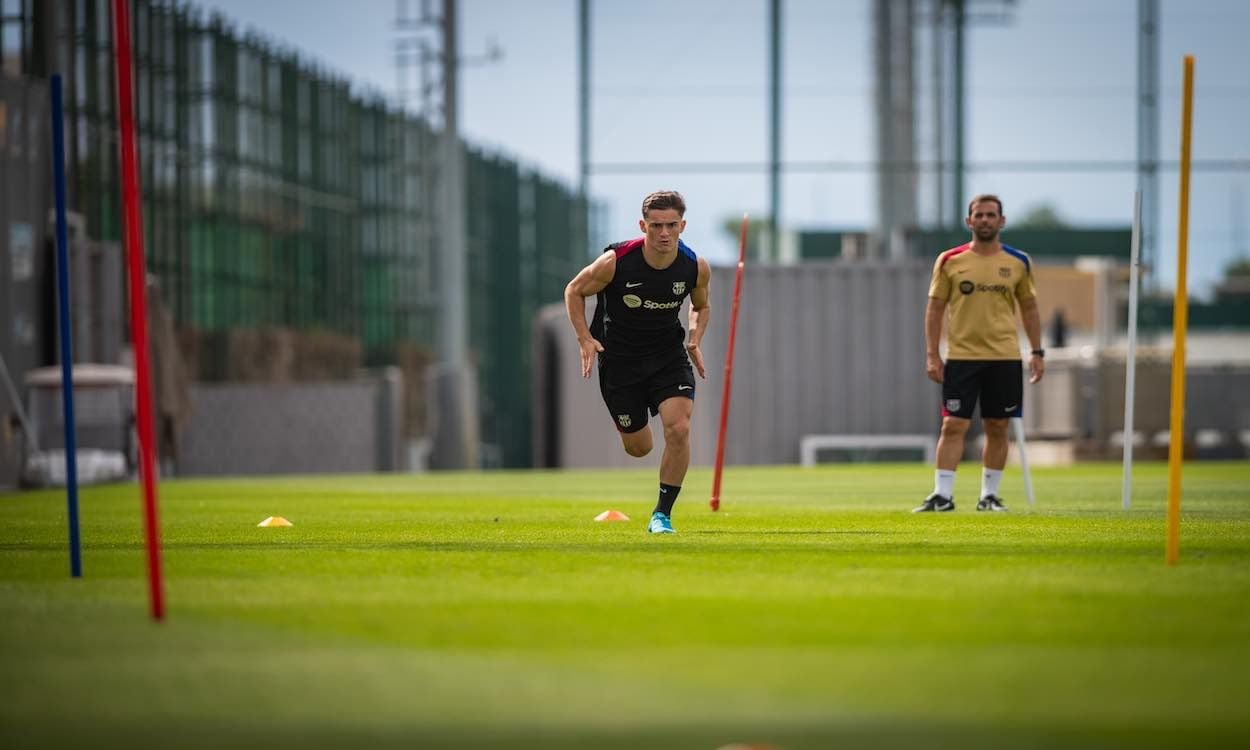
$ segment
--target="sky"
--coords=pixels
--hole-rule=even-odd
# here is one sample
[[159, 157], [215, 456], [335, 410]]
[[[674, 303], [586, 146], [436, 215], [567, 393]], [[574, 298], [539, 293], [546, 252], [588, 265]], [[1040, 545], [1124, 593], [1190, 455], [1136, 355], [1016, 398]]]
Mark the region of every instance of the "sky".
[[[987, 163], [1007, 161], [1133, 161], [1136, 157], [1136, 0], [1016, 0], [1006, 24], [980, 24], [967, 30], [966, 191], [1000, 193], [1008, 220], [1046, 204], [1075, 226], [1130, 226], [1137, 177], [1132, 169], [1113, 172], [993, 171]], [[768, 154], [768, 33], [766, 0], [592, 0], [591, 164], [766, 162]], [[1239, 0], [1160, 0], [1160, 160], [1179, 161], [1182, 58], [1195, 55], [1193, 160], [1233, 163], [1233, 168], [1193, 171], [1190, 190], [1189, 293], [1204, 297], [1231, 261], [1250, 253], [1250, 4]], [[461, 31], [460, 124], [465, 140], [576, 187], [577, 178], [577, 0], [460, 0]], [[783, 0], [782, 160], [788, 162], [868, 161], [874, 157], [870, 0]], [[231, 18], [239, 30], [253, 30], [369, 90], [399, 102], [395, 56], [397, 0], [196, 0], [191, 4]], [[715, 264], [737, 260], [736, 236], [723, 230], [726, 220], [768, 212], [768, 178], [764, 170], [723, 174], [675, 168], [640, 174], [596, 172], [590, 191], [606, 208], [603, 230], [608, 241], [635, 236], [641, 196], [656, 189], [679, 189], [688, 202], [686, 242]], [[871, 173], [795, 170], [782, 175], [782, 228], [870, 228], [875, 220], [875, 179]], [[1169, 289], [1177, 275], [1179, 175], [1174, 167], [1160, 170], [1155, 283]], [[931, 76], [923, 53], [915, 73], [922, 86]], [[504, 54], [497, 62], [479, 60], [493, 44]], [[921, 219], [930, 219], [934, 209], [922, 198]]]

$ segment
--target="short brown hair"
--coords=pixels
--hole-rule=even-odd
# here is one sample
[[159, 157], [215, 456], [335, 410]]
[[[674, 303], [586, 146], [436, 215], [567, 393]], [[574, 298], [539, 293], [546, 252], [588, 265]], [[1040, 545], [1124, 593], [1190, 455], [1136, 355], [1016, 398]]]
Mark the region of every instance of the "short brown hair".
[[972, 216], [973, 208], [977, 203], [991, 201], [997, 204], [1000, 216], [1003, 216], [1003, 205], [1001, 200], [997, 195], [991, 194], [980, 194], [973, 197], [969, 203], [968, 208], [968, 215]]
[[642, 214], [644, 218], [650, 210], [658, 210], [675, 209], [683, 218], [686, 208], [685, 201], [681, 194], [676, 191], [656, 191], [646, 196], [642, 203]]

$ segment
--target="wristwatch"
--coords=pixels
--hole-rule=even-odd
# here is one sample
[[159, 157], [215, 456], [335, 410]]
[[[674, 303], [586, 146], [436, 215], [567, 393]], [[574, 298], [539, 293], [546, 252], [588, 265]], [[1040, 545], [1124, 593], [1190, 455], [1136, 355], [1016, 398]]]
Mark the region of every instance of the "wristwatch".
[[1033, 349], [1030, 353], [1034, 356], [1044, 358], [1045, 354], [1045, 349]]

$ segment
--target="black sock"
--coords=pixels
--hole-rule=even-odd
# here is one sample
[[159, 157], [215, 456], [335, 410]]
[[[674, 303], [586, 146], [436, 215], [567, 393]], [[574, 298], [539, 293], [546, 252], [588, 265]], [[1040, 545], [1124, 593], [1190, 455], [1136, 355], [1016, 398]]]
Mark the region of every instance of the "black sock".
[[657, 504], [653, 512], [661, 512], [668, 516], [671, 516], [673, 506], [681, 489], [680, 486], [671, 485], [660, 483], [659, 495]]

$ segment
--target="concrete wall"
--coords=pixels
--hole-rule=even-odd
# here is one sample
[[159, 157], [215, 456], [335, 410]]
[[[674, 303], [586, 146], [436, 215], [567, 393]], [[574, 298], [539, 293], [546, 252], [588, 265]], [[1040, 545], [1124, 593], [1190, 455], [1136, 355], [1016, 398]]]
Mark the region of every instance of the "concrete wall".
[[192, 417], [181, 439], [178, 473], [185, 476], [260, 475], [307, 473], [345, 473], [406, 470], [402, 435], [402, 379], [397, 368], [389, 368], [379, 376], [345, 382], [262, 384], [194, 384], [191, 389]]

